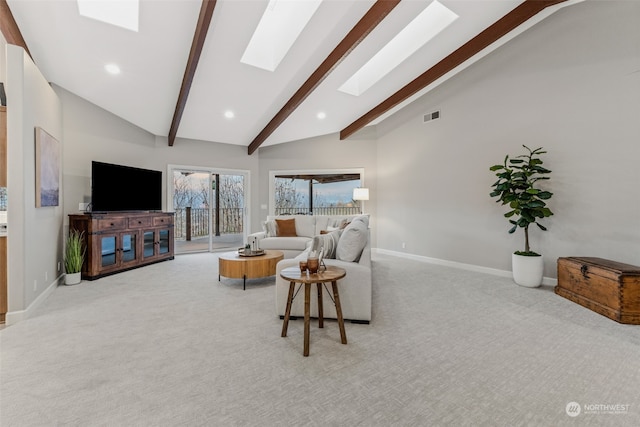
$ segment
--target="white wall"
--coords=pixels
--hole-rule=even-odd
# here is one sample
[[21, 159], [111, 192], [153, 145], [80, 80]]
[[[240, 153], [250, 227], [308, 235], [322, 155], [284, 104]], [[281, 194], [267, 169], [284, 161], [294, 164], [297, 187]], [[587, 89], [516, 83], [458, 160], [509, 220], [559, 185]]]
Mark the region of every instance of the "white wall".
[[60, 142], [63, 150], [62, 112], [59, 100], [47, 82], [22, 48], [7, 44], [6, 51], [7, 128], [8, 150], [8, 238], [8, 305], [7, 324], [18, 320], [33, 303], [48, 290], [52, 289], [61, 273], [57, 264], [62, 262], [63, 241], [62, 232], [62, 206], [35, 208], [35, 126], [41, 127]]
[[166, 138], [157, 137], [73, 94], [55, 85], [55, 90], [61, 98], [64, 110], [65, 148], [64, 156], [65, 202], [65, 224], [69, 225], [67, 214], [77, 213], [79, 202], [89, 202], [91, 193], [91, 161], [93, 160], [164, 171], [163, 206], [167, 209], [166, 192], [166, 173], [168, 164], [246, 170], [250, 171], [252, 205], [256, 204], [258, 189], [258, 156], [247, 156], [246, 147], [233, 145], [182, 139], [178, 137], [173, 147], [169, 147]]
[[[502, 215], [506, 210], [489, 197], [490, 186], [497, 178], [488, 170], [491, 165], [502, 162], [506, 154], [521, 154], [523, 145], [546, 147], [545, 163], [553, 172], [546, 187], [555, 193], [549, 204], [555, 215], [544, 222], [550, 231], [531, 230], [532, 249], [545, 254], [545, 276], [556, 277], [556, 259], [561, 256], [595, 256], [640, 265], [640, 200], [638, 196], [640, 144], [640, 25], [640, 2], [585, 2], [561, 10], [395, 115], [378, 125], [378, 164], [377, 219], [379, 248], [510, 271], [510, 253], [524, 247], [522, 230], [515, 235], [506, 234], [510, 225]], [[424, 124], [421, 115], [441, 108], [442, 119]]]

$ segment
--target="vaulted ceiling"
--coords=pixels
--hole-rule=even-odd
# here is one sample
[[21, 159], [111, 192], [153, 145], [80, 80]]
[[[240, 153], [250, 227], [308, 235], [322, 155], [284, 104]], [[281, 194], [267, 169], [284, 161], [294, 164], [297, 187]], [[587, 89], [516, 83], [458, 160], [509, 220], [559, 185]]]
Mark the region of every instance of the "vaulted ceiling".
[[[289, 0], [140, 0], [138, 30], [134, 31], [80, 15], [76, 0], [0, 0], [8, 5], [33, 60], [49, 81], [156, 135], [168, 136], [170, 146], [176, 137], [248, 146], [249, 155], [259, 147], [338, 132], [345, 139], [367, 125], [375, 124], [525, 29], [545, 18], [558, 8], [577, 1], [550, 0], [436, 0], [456, 17], [453, 22], [387, 72], [384, 77], [356, 96], [338, 89], [357, 71], [435, 0], [323, 0], [273, 72], [240, 61], [266, 9], [273, 10]], [[117, 64], [121, 71], [115, 76], [104, 71], [106, 64]], [[8, 42], [18, 44], [7, 32], [3, 21], [3, 33]]]

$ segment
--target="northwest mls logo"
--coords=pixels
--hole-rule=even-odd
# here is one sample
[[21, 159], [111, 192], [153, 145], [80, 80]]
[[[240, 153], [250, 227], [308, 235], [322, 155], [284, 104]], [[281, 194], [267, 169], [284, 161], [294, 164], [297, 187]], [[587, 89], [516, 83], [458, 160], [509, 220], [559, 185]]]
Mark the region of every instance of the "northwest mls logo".
[[566, 414], [571, 417], [576, 417], [582, 413], [585, 415], [613, 415], [628, 414], [631, 405], [627, 404], [585, 404], [581, 406], [578, 402], [569, 402], [565, 408]]
[[581, 412], [581, 407], [579, 403], [575, 402], [569, 402], [566, 406], [565, 410], [567, 415], [571, 417], [577, 417]]

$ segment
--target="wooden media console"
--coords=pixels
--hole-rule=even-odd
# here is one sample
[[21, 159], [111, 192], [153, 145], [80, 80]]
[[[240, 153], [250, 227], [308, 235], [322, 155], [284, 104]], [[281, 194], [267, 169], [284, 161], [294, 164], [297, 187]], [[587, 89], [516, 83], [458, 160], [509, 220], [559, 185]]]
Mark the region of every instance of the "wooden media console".
[[69, 215], [69, 229], [83, 232], [87, 250], [82, 270], [82, 279], [93, 280], [108, 275], [162, 261], [174, 259], [174, 214], [165, 212], [113, 212], [111, 213], [96, 213], [74, 214]]

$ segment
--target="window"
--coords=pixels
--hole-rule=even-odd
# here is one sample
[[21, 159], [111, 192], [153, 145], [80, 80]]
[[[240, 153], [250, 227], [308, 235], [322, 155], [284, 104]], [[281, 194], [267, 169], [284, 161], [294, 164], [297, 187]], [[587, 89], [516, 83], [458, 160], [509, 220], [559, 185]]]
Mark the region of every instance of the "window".
[[363, 169], [351, 169], [347, 170], [297, 171], [271, 171], [271, 195], [270, 199], [271, 205], [270, 213], [274, 215], [293, 214], [326, 215], [341, 215], [356, 214], [362, 211], [360, 202], [353, 201], [353, 188], [363, 187]]

